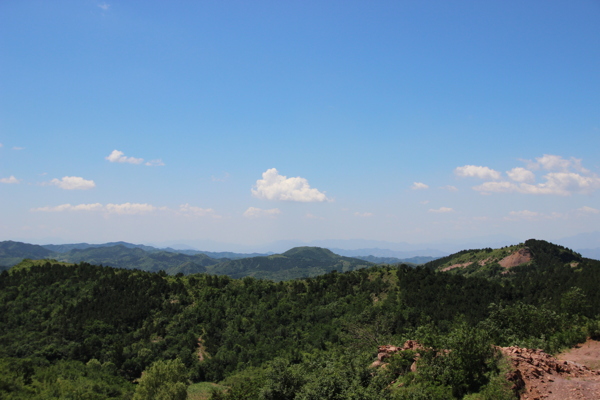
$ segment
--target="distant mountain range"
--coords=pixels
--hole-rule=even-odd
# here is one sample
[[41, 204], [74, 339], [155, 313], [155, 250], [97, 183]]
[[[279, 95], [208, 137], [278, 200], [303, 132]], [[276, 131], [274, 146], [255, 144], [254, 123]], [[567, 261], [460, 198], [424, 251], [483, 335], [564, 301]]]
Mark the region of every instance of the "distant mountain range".
[[[314, 276], [336, 270], [343, 272], [379, 264], [404, 264], [413, 265], [429, 263], [448, 255], [444, 252], [426, 248], [425, 255], [415, 250], [394, 250], [377, 247], [367, 247], [351, 250], [334, 247], [328, 249], [315, 246], [298, 246], [279, 254], [262, 253], [209, 252], [189, 249], [178, 250], [124, 242], [113, 242], [101, 244], [78, 243], [55, 245], [37, 245], [13, 241], [0, 242], [0, 270], [9, 268], [26, 258], [33, 259], [51, 259], [71, 263], [86, 262], [92, 264], [131, 269], [137, 269], [156, 272], [162, 270], [172, 275], [180, 273], [186, 274], [199, 273], [223, 274], [235, 277], [252, 276], [277, 280]], [[577, 250], [583, 257], [600, 260], [600, 247]], [[580, 235], [581, 242], [590, 245], [600, 241], [600, 233]], [[348, 241], [357, 244], [382, 244], [382, 242]], [[563, 241], [570, 244], [572, 249], [575, 239], [567, 239]], [[332, 241], [340, 245], [344, 241]]]
[[13, 241], [0, 242], [0, 269], [6, 269], [26, 259], [50, 259], [75, 264], [80, 262], [129, 269], [137, 269], [154, 272], [162, 270], [172, 275], [179, 274], [208, 273], [220, 275], [227, 275], [238, 278], [248, 276], [278, 280], [315, 276], [336, 270], [340, 272], [344, 272], [380, 264], [393, 264], [406, 263], [413, 265], [422, 262], [430, 261], [431, 257], [412, 258], [408, 260], [390, 257], [385, 258], [372, 256], [357, 258], [347, 257], [336, 254], [327, 249], [306, 246], [291, 249], [281, 254], [263, 254], [255, 253], [247, 254], [227, 252], [204, 252], [189, 250], [158, 249], [154, 247], [123, 242], [114, 242], [94, 245], [85, 243], [43, 246]]

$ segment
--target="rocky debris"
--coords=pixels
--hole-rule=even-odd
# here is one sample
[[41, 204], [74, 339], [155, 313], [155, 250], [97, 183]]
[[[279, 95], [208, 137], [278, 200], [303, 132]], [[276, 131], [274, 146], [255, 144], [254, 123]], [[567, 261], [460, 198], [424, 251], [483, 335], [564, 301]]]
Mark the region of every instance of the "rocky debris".
[[[583, 398], [588, 397], [574, 397], [569, 394], [567, 398], [563, 393], [558, 397], [551, 395], [559, 389], [564, 393], [564, 384], [560, 387], [553, 383], [580, 378], [590, 378], [597, 380], [600, 375], [600, 371], [591, 370], [585, 366], [569, 361], [560, 361], [540, 350], [527, 349], [513, 346], [514, 347], [498, 347], [503, 355], [512, 362], [512, 370], [507, 375], [507, 379], [513, 383], [513, 390], [520, 395], [520, 400], [536, 400], [558, 398], [568, 399]], [[571, 391], [577, 391], [576, 387]], [[574, 381], [569, 383], [573, 386]]]
[[[416, 351], [425, 348], [416, 341], [412, 340], [408, 340], [400, 347], [394, 346], [392, 345], [378, 346], [378, 351], [377, 360], [372, 363], [370, 367], [384, 367], [388, 364], [383, 361], [384, 360], [401, 351], [411, 350]], [[415, 360], [411, 367], [411, 371], [416, 370], [416, 360], [420, 354], [416, 353], [415, 356]]]
[[497, 263], [504, 268], [509, 268], [531, 261], [533, 257], [531, 251], [528, 247], [524, 247], [510, 255], [504, 258]]

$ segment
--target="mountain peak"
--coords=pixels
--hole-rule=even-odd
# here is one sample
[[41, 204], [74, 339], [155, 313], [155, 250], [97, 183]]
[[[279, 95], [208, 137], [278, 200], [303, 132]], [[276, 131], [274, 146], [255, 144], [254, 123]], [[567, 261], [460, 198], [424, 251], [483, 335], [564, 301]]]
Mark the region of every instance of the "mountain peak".
[[296, 258], [300, 258], [318, 260], [336, 258], [340, 257], [331, 251], [327, 249], [319, 247], [304, 246], [300, 247], [295, 247], [281, 254], [287, 257]]

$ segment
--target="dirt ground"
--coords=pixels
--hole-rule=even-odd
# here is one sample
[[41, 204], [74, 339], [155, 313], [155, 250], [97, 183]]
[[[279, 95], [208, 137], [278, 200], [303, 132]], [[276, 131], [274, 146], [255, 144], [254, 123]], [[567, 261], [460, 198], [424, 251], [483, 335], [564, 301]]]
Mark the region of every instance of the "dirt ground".
[[600, 400], [600, 372], [595, 371], [600, 369], [600, 341], [590, 340], [556, 356], [558, 365], [566, 367], [561, 371], [551, 371], [542, 374], [538, 377], [527, 382], [527, 388], [520, 398], [530, 400], [536, 399], [553, 400]]

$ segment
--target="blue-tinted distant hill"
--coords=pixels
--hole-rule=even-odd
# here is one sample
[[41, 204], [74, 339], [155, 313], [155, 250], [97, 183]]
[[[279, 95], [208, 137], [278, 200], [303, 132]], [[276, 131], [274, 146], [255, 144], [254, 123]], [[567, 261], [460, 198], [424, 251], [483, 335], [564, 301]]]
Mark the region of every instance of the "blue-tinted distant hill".
[[53, 257], [56, 253], [41, 246], [21, 242], [9, 241], [0, 242], [0, 266], [10, 267], [17, 264], [26, 258], [33, 259], [41, 259]]
[[338, 255], [327, 249], [316, 247], [295, 247], [281, 254], [276, 254], [268, 256], [247, 258], [225, 261], [206, 268], [208, 273], [222, 275], [227, 275], [234, 278], [249, 276], [280, 281], [298, 278], [319, 276], [333, 271], [346, 272], [376, 265], [367, 261]]
[[56, 245], [50, 244], [41, 246], [49, 250], [60, 253], [67, 253], [73, 250], [83, 250], [93, 248], [98, 248], [111, 247], [119, 245], [132, 249], [137, 248], [149, 252], [157, 252], [166, 251], [166, 252], [183, 254], [192, 256], [200, 254], [204, 254], [211, 258], [218, 259], [226, 258], [229, 259], [236, 259], [260, 256], [267, 256], [274, 253], [245, 253], [223, 252], [214, 252], [195, 250], [190, 249], [180, 250], [169, 247], [163, 248], [158, 248], [156, 247], [119, 241], [120, 242], [112, 242], [101, 244], [95, 244], [81, 243]]
[[57, 260], [72, 263], [86, 262], [91, 264], [109, 266], [118, 268], [135, 269], [139, 269], [152, 272], [163, 270], [172, 275], [179, 273], [189, 274], [206, 272], [206, 267], [218, 263], [218, 261], [209, 257], [204, 254], [190, 255], [157, 250], [147, 251], [137, 247], [130, 248], [120, 244], [112, 246], [93, 247], [84, 249], [73, 249], [67, 253], [63, 253], [56, 256]]

